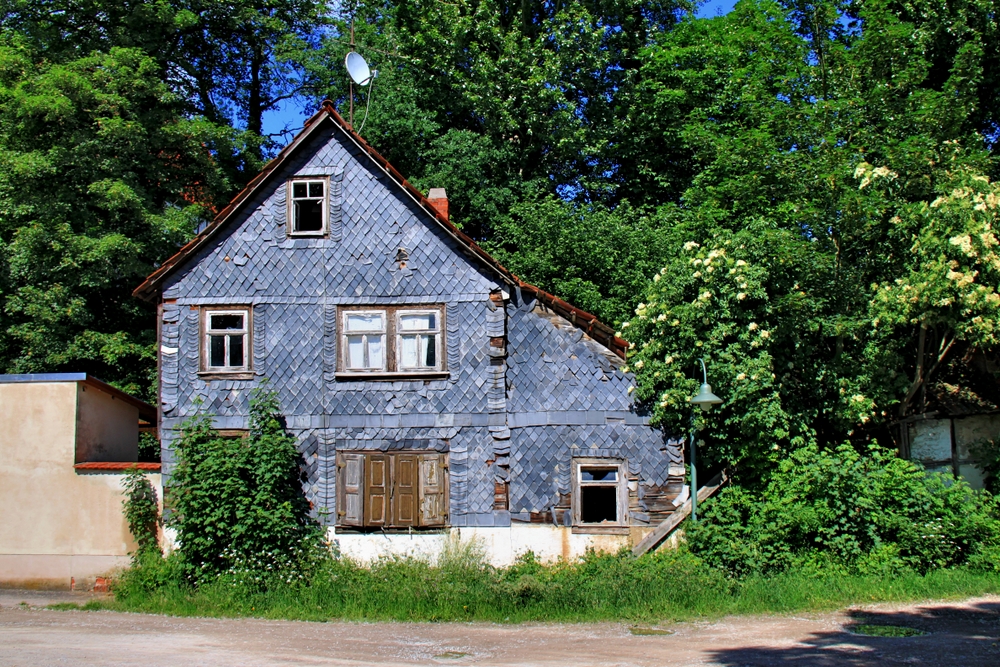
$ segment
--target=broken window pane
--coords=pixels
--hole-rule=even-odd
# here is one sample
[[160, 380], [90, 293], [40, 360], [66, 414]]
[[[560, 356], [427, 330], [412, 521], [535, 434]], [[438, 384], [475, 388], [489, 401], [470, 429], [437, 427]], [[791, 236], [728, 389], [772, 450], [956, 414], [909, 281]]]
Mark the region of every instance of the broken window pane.
[[613, 485], [604, 486], [600, 485], [597, 486], [580, 486], [580, 519], [582, 523], [618, 522], [617, 487]]
[[210, 316], [210, 330], [243, 330], [243, 316], [238, 314], [221, 314]]
[[209, 365], [213, 367], [225, 367], [225, 336], [210, 336], [210, 356]]
[[586, 469], [581, 469], [581, 481], [596, 481], [617, 482], [617, 468], [603, 469], [598, 469], [588, 468]]
[[308, 190], [306, 182], [294, 182], [293, 185], [293, 198], [304, 198], [308, 196]]
[[436, 338], [433, 334], [425, 337], [425, 349], [423, 356], [425, 359], [425, 366], [432, 368], [436, 366]]
[[241, 335], [232, 335], [228, 337], [229, 339], [229, 367], [241, 367], [245, 365], [244, 354], [244, 337]]
[[299, 232], [317, 232], [323, 230], [323, 209], [322, 200], [303, 200], [294, 202], [294, 231]]
[[309, 185], [309, 196], [312, 198], [322, 198], [324, 193], [324, 188], [322, 182], [310, 182]]

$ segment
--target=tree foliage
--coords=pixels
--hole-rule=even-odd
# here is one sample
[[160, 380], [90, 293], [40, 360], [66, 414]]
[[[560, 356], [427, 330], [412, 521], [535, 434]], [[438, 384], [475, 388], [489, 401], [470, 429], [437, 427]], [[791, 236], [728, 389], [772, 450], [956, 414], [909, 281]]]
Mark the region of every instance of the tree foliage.
[[12, 373], [85, 371], [114, 380], [128, 390], [145, 394], [155, 368], [151, 311], [130, 297], [131, 290], [183, 241], [232, 186], [217, 167], [214, 155], [231, 149], [232, 136], [227, 130], [181, 113], [181, 100], [162, 82], [159, 64], [139, 49], [117, 48], [61, 63], [52, 63], [13, 37], [0, 45], [0, 332], [0, 368]]

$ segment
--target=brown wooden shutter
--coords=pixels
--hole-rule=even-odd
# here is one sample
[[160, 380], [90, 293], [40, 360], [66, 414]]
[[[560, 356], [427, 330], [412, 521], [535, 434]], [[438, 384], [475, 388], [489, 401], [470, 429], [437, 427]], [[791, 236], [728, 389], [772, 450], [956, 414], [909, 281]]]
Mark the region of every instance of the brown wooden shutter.
[[409, 453], [396, 453], [393, 458], [393, 464], [392, 525], [399, 527], [417, 526], [418, 455]]
[[364, 526], [386, 526], [388, 522], [389, 488], [389, 457], [384, 454], [366, 454], [365, 470], [366, 474], [364, 515], [365, 519]]
[[446, 454], [433, 453], [420, 455], [420, 510], [419, 525], [428, 527], [443, 526], [447, 523], [448, 511], [448, 487], [447, 462]]
[[337, 488], [337, 514], [338, 524], [348, 526], [363, 526], [364, 453], [337, 452], [337, 469], [338, 473]]

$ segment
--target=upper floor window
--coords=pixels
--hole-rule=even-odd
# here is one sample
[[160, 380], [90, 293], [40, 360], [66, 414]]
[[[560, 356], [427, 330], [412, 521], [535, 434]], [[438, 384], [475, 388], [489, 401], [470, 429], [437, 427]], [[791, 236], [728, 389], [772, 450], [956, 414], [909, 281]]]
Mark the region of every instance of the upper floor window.
[[326, 233], [327, 221], [327, 179], [294, 179], [289, 182], [289, 235], [322, 235]]
[[444, 346], [442, 321], [445, 310], [441, 306], [405, 307], [390, 306], [381, 308], [341, 308], [341, 343], [340, 372], [349, 376], [357, 374], [423, 374], [444, 372], [443, 356]]
[[346, 369], [352, 371], [377, 371], [386, 369], [385, 341], [386, 337], [386, 311], [349, 311], [344, 314], [344, 337], [346, 344]]
[[440, 354], [438, 350], [438, 344], [440, 340], [440, 319], [438, 311], [402, 311], [397, 311], [398, 325], [398, 366], [400, 370], [438, 370]]
[[202, 355], [202, 367], [204, 371], [221, 372], [233, 372], [246, 371], [250, 369], [249, 330], [249, 308], [208, 308], [203, 311], [203, 321], [204, 339]]

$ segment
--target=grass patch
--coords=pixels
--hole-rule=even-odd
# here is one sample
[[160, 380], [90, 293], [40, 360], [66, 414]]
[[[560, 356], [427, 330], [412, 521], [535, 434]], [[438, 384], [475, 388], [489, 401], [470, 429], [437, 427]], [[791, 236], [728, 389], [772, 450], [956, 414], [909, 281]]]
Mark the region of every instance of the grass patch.
[[851, 633], [864, 636], [875, 637], [891, 637], [895, 638], [904, 637], [911, 637], [924, 635], [928, 634], [921, 630], [904, 626], [863, 624], [849, 627], [848, 629]]
[[46, 606], [46, 609], [60, 611], [81, 610], [83, 607], [79, 604], [67, 602], [57, 603], [51, 604]]
[[630, 628], [630, 633], [635, 636], [661, 636], [674, 634], [673, 631], [656, 628], [640, 627], [634, 626]]
[[460, 551], [444, 555], [435, 563], [409, 558], [383, 559], [366, 568], [347, 559], [327, 559], [298, 574], [227, 573], [196, 588], [186, 584], [174, 560], [153, 559], [130, 569], [116, 583], [114, 600], [92, 600], [86, 607], [185, 616], [252, 617], [316, 621], [332, 620], [463, 621], [517, 622], [528, 621], [627, 621], [652, 626], [665, 622], [729, 615], [831, 610], [855, 604], [962, 598], [1000, 592], [1000, 575], [959, 568], [935, 570], [923, 575], [908, 570], [866, 575], [794, 570], [775, 575], [736, 579], [708, 566], [688, 552], [666, 550], [638, 558], [627, 554], [590, 554], [578, 561], [544, 565], [527, 556], [508, 568], [495, 568], [484, 563], [480, 553]]

